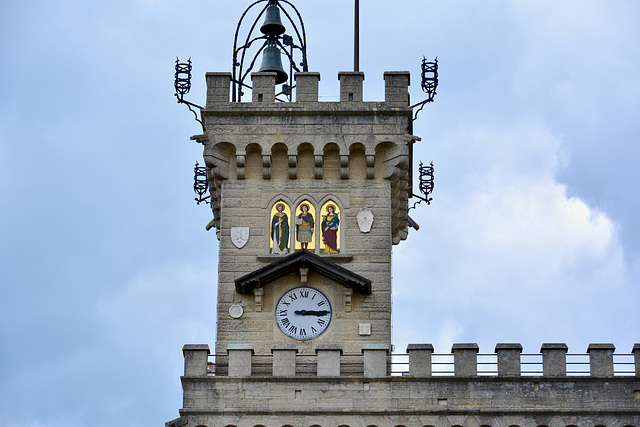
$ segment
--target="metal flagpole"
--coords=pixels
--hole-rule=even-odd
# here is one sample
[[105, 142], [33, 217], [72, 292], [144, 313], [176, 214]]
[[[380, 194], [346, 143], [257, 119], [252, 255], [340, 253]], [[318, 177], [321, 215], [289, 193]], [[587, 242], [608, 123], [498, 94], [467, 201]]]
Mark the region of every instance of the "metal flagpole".
[[355, 0], [355, 16], [354, 21], [355, 19], [354, 28], [354, 72], [359, 72], [359, 0]]

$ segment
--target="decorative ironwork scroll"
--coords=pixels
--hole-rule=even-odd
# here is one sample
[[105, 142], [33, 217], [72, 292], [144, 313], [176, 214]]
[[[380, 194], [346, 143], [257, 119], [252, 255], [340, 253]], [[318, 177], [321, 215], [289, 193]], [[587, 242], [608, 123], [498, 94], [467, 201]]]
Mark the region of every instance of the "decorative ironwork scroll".
[[432, 161], [429, 166], [424, 166], [422, 162], [420, 162], [419, 169], [419, 190], [423, 196], [412, 194], [412, 197], [415, 197], [419, 199], [410, 209], [414, 209], [418, 204], [424, 201], [428, 206], [432, 200], [429, 196], [432, 192], [434, 188], [434, 166]]
[[209, 201], [210, 195], [203, 197], [208, 191], [208, 185], [206, 173], [206, 168], [200, 166], [196, 161], [194, 169], [194, 181], [193, 188], [195, 193], [198, 194], [198, 197], [194, 199], [198, 205], [204, 202], [208, 204], [210, 203]]
[[191, 84], [191, 78], [192, 64], [190, 59], [186, 62], [179, 62], [179, 58], [176, 58], [175, 71], [175, 80], [174, 85], [177, 102], [187, 105], [188, 109], [194, 114], [195, 120], [201, 124], [203, 130], [204, 132], [204, 125], [202, 121], [198, 116], [197, 112], [191, 107], [195, 107], [199, 109], [204, 109], [202, 107], [190, 102], [184, 100], [184, 95], [190, 92]]

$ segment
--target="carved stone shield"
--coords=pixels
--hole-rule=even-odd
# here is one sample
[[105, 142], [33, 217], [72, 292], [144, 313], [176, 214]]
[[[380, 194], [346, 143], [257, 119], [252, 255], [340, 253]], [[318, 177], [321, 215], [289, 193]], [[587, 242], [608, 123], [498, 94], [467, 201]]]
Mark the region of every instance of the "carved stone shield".
[[368, 233], [371, 229], [373, 222], [374, 217], [372, 212], [370, 209], [366, 209], [362, 208], [357, 215], [357, 222], [361, 232]]
[[248, 241], [249, 237], [249, 227], [231, 227], [231, 240], [234, 245], [239, 249], [245, 246]]

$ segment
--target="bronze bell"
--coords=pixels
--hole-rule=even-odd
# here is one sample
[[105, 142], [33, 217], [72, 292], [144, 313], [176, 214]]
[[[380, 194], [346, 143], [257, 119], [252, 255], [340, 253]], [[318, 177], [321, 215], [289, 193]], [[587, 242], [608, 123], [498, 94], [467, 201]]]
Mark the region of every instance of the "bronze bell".
[[264, 23], [259, 30], [264, 34], [268, 36], [275, 36], [283, 34], [285, 32], [285, 28], [281, 20], [279, 7], [275, 3], [271, 3], [266, 10]]
[[277, 75], [276, 80], [276, 84], [281, 84], [287, 81], [288, 77], [287, 73], [284, 71], [281, 60], [281, 54], [280, 49], [276, 46], [275, 42], [269, 42], [267, 46], [263, 52], [262, 63], [259, 72], [275, 72]]

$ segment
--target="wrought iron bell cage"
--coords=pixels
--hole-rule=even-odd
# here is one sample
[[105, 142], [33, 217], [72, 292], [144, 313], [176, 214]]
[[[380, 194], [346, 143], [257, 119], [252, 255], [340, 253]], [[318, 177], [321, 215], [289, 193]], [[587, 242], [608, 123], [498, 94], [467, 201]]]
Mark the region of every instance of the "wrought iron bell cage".
[[[253, 3], [244, 11], [238, 23], [234, 39], [232, 78], [232, 102], [241, 102], [245, 87], [251, 89], [250, 85], [246, 83], [260, 55], [267, 53], [273, 56], [273, 51], [264, 51], [268, 49], [276, 48], [283, 51], [289, 65], [287, 78], [282, 84], [280, 92], [276, 94], [276, 100], [281, 101], [291, 101], [294, 85], [293, 72], [308, 72], [306, 34], [302, 17], [294, 5], [289, 0], [258, 0]], [[239, 36], [246, 18], [258, 9], [260, 10], [252, 22], [244, 40]], [[285, 34], [289, 26], [277, 21], [283, 16], [286, 18], [285, 22], [291, 25], [291, 35]], [[263, 19], [266, 21], [261, 27], [259, 21]], [[282, 75], [279, 69], [278, 76]]]

